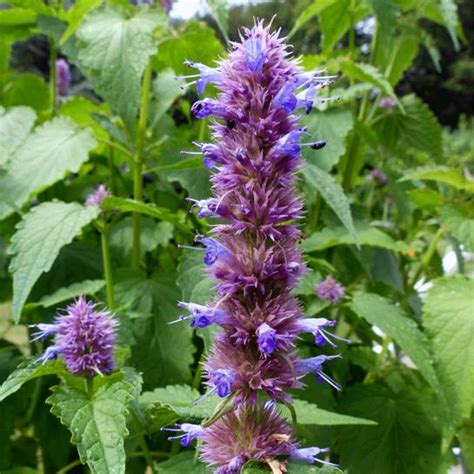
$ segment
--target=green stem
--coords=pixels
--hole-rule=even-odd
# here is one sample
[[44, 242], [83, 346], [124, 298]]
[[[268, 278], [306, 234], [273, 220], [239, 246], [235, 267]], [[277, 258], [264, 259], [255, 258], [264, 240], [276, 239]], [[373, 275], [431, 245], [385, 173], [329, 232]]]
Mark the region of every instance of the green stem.
[[95, 137], [98, 141], [118, 150], [119, 151], [126, 155], [126, 157], [133, 160], [135, 158], [134, 157], [133, 153], [128, 150], [128, 149], [117, 143], [109, 140], [98, 137]]
[[[148, 112], [152, 71], [150, 62], [144, 72], [140, 105], [140, 113], [137, 126], [136, 152], [133, 171], [133, 195], [135, 200], [142, 201], [143, 185], [142, 177], [144, 156], [144, 147], [146, 131], [148, 119]], [[139, 270], [141, 253], [140, 245], [141, 223], [141, 213], [134, 213], [133, 218], [133, 240], [132, 263], [132, 269]]]
[[94, 393], [94, 381], [93, 377], [86, 377], [85, 380], [86, 385], [86, 389], [87, 393], [92, 400]]
[[317, 228], [318, 223], [321, 212], [322, 204], [322, 198], [321, 193], [318, 192], [315, 202], [314, 207], [311, 214], [309, 224], [309, 230], [314, 232]]
[[81, 462], [80, 460], [76, 460], [68, 464], [56, 472], [56, 474], [64, 474], [71, 470], [82, 463]]
[[54, 39], [50, 38], [49, 40], [50, 46], [50, 102], [50, 109], [51, 115], [54, 115], [56, 107], [57, 97], [56, 71], [57, 53], [57, 47], [56, 43]]
[[113, 287], [112, 267], [111, 263], [110, 250], [108, 235], [108, 225], [104, 222], [101, 233], [101, 241], [103, 262], [104, 274], [105, 279], [106, 283], [107, 301], [109, 309], [113, 310], [115, 306], [114, 292]]
[[442, 225], [433, 238], [425, 254], [422, 258], [419, 267], [414, 275], [410, 286], [413, 287], [416, 283], [421, 275], [423, 271], [429, 264], [436, 250], [437, 245], [441, 239], [444, 233], [445, 229]]
[[109, 149], [108, 158], [108, 162], [110, 174], [110, 188], [113, 195], [118, 195], [118, 191], [116, 174], [116, 170], [114, 160], [114, 150], [112, 147]]
[[131, 410], [132, 416], [134, 422], [135, 428], [137, 432], [138, 442], [142, 450], [143, 456], [147, 464], [150, 468], [153, 474], [156, 474], [156, 469], [155, 471], [153, 459], [147, 444], [142, 428], [140, 421], [134, 410]]

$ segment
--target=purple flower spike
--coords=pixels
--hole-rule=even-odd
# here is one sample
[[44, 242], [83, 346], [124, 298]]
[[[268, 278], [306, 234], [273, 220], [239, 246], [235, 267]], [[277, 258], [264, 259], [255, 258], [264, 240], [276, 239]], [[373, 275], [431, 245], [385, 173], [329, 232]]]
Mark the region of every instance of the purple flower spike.
[[334, 279], [329, 275], [320, 283], [316, 287], [316, 292], [318, 296], [321, 300], [329, 302], [333, 304], [338, 303], [343, 296], [345, 292], [344, 288], [339, 282]]
[[217, 324], [219, 325], [231, 323], [229, 315], [225, 311], [215, 308], [208, 307], [193, 303], [178, 302], [178, 306], [186, 309], [192, 314], [189, 316], [182, 316], [176, 321], [172, 323], [184, 320], [191, 319], [190, 327], [194, 328], [196, 327], [203, 328], [213, 324]]
[[262, 28], [261, 22], [253, 31], [253, 32], [244, 43], [244, 56], [246, 64], [252, 72], [259, 72], [262, 68], [266, 58], [266, 35]]
[[232, 390], [232, 383], [235, 377], [234, 371], [223, 369], [214, 370], [210, 375], [211, 380], [214, 387], [213, 391], [215, 391], [219, 397], [223, 398], [228, 396]]
[[383, 187], [387, 185], [388, 183], [388, 179], [386, 175], [380, 169], [376, 168], [371, 171], [369, 176], [371, 180], [375, 182], [379, 187]]
[[69, 94], [71, 79], [70, 67], [66, 60], [61, 58], [56, 61], [56, 81], [57, 93], [59, 97], [63, 98], [68, 96]]
[[379, 107], [384, 108], [388, 110], [392, 110], [395, 105], [395, 99], [392, 97], [384, 97], [386, 98], [382, 98], [379, 103]]
[[300, 359], [296, 364], [296, 370], [299, 376], [303, 376], [309, 373], [314, 373], [318, 382], [326, 382], [339, 391], [343, 389], [339, 384], [326, 374], [323, 372], [322, 367], [326, 361], [341, 358], [340, 355], [329, 356], [321, 355], [319, 356], [313, 357], [306, 359]]
[[312, 333], [315, 337], [315, 342], [317, 346], [321, 347], [328, 343], [335, 348], [338, 346], [330, 339], [333, 338], [342, 341], [346, 342], [350, 342], [350, 340], [337, 336], [323, 329], [326, 326], [333, 327], [336, 325], [336, 321], [332, 320], [328, 320], [324, 318], [305, 318], [298, 321], [298, 326], [301, 333]]
[[88, 196], [85, 202], [86, 207], [87, 206], [95, 206], [100, 208], [102, 203], [103, 199], [111, 195], [110, 194], [105, 185], [101, 184], [102, 185], [99, 185], [96, 191]]
[[169, 440], [181, 439], [180, 444], [184, 447], [189, 447], [194, 439], [201, 438], [204, 434], [205, 430], [202, 426], [194, 424], [186, 423], [181, 424], [175, 424], [176, 428], [161, 428], [162, 431], [175, 432], [184, 432], [180, 435], [172, 436], [168, 437], [168, 441]]
[[329, 448], [307, 447], [309, 448], [295, 448], [291, 451], [290, 456], [293, 460], [305, 462], [311, 464], [318, 462], [322, 464], [338, 467], [338, 465], [320, 459], [315, 456], [329, 452]]
[[295, 94], [295, 92], [298, 87], [296, 82], [290, 82], [284, 84], [277, 94], [273, 100], [272, 104], [274, 107], [278, 107], [284, 110], [289, 113], [296, 109], [298, 100]]
[[39, 360], [43, 363], [55, 359], [60, 355], [64, 360], [67, 368], [71, 373], [87, 377], [91, 377], [96, 374], [102, 375], [111, 373], [114, 367], [114, 360], [113, 353], [115, 341], [115, 330], [117, 323], [107, 311], [96, 311], [96, 305], [87, 301], [84, 297], [80, 297], [72, 304], [67, 307], [67, 313], [56, 317], [54, 325], [40, 324], [36, 326], [39, 330], [36, 334], [36, 339], [45, 337], [54, 334], [55, 338], [54, 345], [47, 348], [43, 355]]
[[258, 346], [260, 351], [265, 354], [268, 355], [275, 351], [277, 343], [277, 336], [276, 331], [267, 324], [263, 322], [257, 329], [256, 333], [258, 337]]

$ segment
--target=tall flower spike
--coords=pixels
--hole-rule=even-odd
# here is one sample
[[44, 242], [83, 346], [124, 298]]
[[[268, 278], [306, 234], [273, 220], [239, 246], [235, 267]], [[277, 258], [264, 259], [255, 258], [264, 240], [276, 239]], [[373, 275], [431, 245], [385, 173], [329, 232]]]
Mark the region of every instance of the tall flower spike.
[[70, 67], [66, 60], [61, 58], [56, 61], [56, 83], [57, 93], [59, 97], [64, 98], [68, 96], [69, 94], [71, 79]]
[[[194, 77], [199, 93], [211, 82], [220, 91], [216, 99], [201, 99], [191, 107], [195, 118], [215, 117], [212, 126], [212, 144], [195, 143], [204, 157], [205, 166], [212, 169], [212, 198], [194, 201], [200, 217], [218, 217], [224, 221], [214, 226], [210, 236], [195, 238], [205, 247], [204, 258], [208, 274], [215, 279], [219, 304], [197, 305], [190, 303], [179, 303], [191, 313], [180, 319], [191, 319], [191, 327], [203, 327], [213, 323], [222, 326], [203, 368], [207, 390], [205, 397], [212, 393], [222, 397], [232, 396], [234, 408], [198, 435], [202, 442], [201, 457], [220, 474], [238, 473], [248, 460], [259, 460], [273, 466], [280, 465], [277, 455], [291, 457], [311, 463], [318, 461], [326, 449], [300, 447], [294, 439], [292, 430], [276, 409], [276, 401], [291, 402], [287, 389], [303, 387], [301, 379], [308, 371], [340, 388], [322, 369], [323, 362], [334, 356], [299, 360], [294, 344], [302, 332], [312, 332], [320, 345], [324, 340], [332, 344], [331, 335], [323, 329], [332, 322], [301, 320], [301, 309], [292, 291], [305, 270], [298, 244], [301, 235], [297, 222], [302, 216], [302, 203], [297, 193], [295, 172], [299, 169], [301, 148], [306, 146], [316, 150], [324, 147], [324, 140], [312, 141], [293, 112], [301, 108], [310, 113], [319, 91], [333, 79], [319, 71], [309, 73], [302, 70], [296, 61], [289, 60], [289, 49], [280, 36], [258, 20], [252, 29], [243, 29], [240, 43], [233, 43], [229, 56], [214, 68], [197, 63], [186, 63], [199, 71]], [[261, 403], [262, 395], [273, 401], [269, 404]]]
[[73, 374], [87, 377], [91, 377], [97, 374], [110, 374], [115, 366], [113, 353], [115, 341], [115, 331], [118, 323], [108, 311], [96, 311], [96, 305], [88, 301], [82, 296], [72, 304], [68, 306], [66, 314], [56, 317], [54, 324], [43, 324], [31, 325], [39, 330], [33, 334], [35, 340], [39, 339], [43, 340], [50, 336], [54, 335], [54, 344], [48, 347], [44, 353], [38, 360], [42, 363], [61, 357], [64, 361], [68, 370]]

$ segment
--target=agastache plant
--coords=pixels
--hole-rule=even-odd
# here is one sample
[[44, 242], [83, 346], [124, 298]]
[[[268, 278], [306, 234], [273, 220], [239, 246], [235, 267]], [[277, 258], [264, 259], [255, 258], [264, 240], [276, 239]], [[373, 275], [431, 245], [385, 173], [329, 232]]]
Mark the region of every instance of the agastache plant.
[[[211, 237], [198, 236], [196, 240], [202, 244], [209, 275], [215, 280], [218, 298], [204, 307], [188, 301], [178, 304], [190, 313], [179, 318], [189, 320], [191, 327], [205, 327], [214, 323], [222, 328], [204, 365], [206, 393], [234, 399], [233, 409], [209, 426], [181, 425], [182, 438], [187, 445], [195, 437], [202, 441], [201, 458], [221, 474], [238, 473], [249, 459], [278, 464], [276, 456], [286, 456], [311, 463], [327, 463], [320, 457], [327, 449], [299, 447], [290, 427], [275, 408], [276, 402], [291, 403], [288, 389], [303, 387], [302, 379], [308, 372], [339, 390], [340, 385], [325, 373], [323, 364], [339, 356], [320, 356], [300, 360], [294, 343], [301, 333], [312, 333], [319, 347], [326, 342], [335, 346], [327, 327], [334, 324], [326, 319], [307, 319], [302, 317], [301, 308], [292, 291], [306, 268], [297, 245], [301, 235], [297, 222], [302, 216], [302, 203], [297, 193], [295, 173], [300, 165], [301, 147], [321, 148], [326, 142], [306, 140], [307, 132], [299, 123], [298, 111], [311, 112], [316, 99], [317, 93], [331, 82], [332, 77], [321, 75], [323, 71], [305, 72], [296, 61], [289, 59], [289, 48], [278, 34], [258, 20], [252, 29], [244, 29], [239, 43], [233, 43], [229, 57], [215, 68], [192, 62], [186, 64], [198, 70], [198, 74], [186, 77], [193, 79], [200, 94], [210, 82], [220, 91], [216, 99], [205, 98], [194, 103], [192, 110], [195, 117], [217, 119], [211, 124], [213, 144], [196, 143], [204, 157], [205, 167], [217, 169], [212, 178], [213, 197], [203, 200], [190, 199], [201, 217], [215, 217], [227, 221], [213, 228]], [[262, 395], [270, 400], [261, 402]]]

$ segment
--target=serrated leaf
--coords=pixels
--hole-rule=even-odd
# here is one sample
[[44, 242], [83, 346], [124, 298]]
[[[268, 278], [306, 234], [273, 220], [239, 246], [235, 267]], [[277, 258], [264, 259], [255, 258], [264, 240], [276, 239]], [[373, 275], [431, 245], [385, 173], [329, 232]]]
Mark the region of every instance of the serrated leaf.
[[67, 373], [63, 362], [58, 360], [54, 361], [49, 361], [44, 364], [39, 364], [33, 360], [29, 360], [20, 364], [16, 370], [10, 374], [0, 387], [0, 401], [1, 403], [4, 399], [18, 391], [26, 382], [42, 376], [58, 374], [56, 375], [62, 375]]
[[420, 331], [414, 321], [410, 319], [403, 311], [381, 296], [374, 294], [367, 293], [355, 296], [350, 307], [358, 316], [366, 320], [369, 324], [377, 326], [388, 336], [394, 339], [408, 357], [413, 361], [420, 372], [426, 380], [433, 388], [436, 392], [441, 393], [441, 389], [433, 367], [428, 341], [424, 334]]
[[316, 112], [309, 116], [304, 122], [307, 129], [313, 140], [318, 140], [322, 139], [326, 141], [326, 146], [320, 150], [314, 150], [309, 147], [305, 147], [302, 154], [305, 161], [309, 162], [317, 166], [328, 173], [333, 166], [337, 164], [341, 156], [344, 154], [346, 146], [346, 138], [353, 125], [353, 116], [349, 109], [338, 107], [334, 107], [322, 112]]
[[294, 24], [288, 36], [290, 38], [303, 26], [309, 21], [313, 18], [325, 8], [332, 5], [338, 1], [336, 0], [322, 0], [318, 1], [314, 1], [306, 7], [303, 10], [294, 22]]
[[433, 157], [437, 160], [441, 158], [442, 144], [441, 128], [436, 117], [431, 111], [427, 105], [417, 97], [411, 94], [402, 98], [401, 102], [404, 112], [396, 108], [382, 115], [373, 126], [380, 138], [381, 144], [393, 152], [405, 157], [407, 146], [422, 151]]
[[64, 44], [76, 31], [79, 27], [87, 14], [102, 3], [101, 0], [76, 0], [70, 9], [67, 13], [67, 17], [68, 25], [62, 36], [60, 40], [60, 44]]
[[440, 207], [443, 204], [444, 200], [443, 196], [437, 191], [433, 190], [429, 188], [418, 188], [407, 191], [411, 201], [419, 208], [428, 210], [433, 211]]
[[7, 164], [5, 173], [0, 175], [0, 220], [4, 218], [23, 206], [31, 194], [46, 186], [50, 186], [62, 178], [68, 172], [77, 172], [81, 166], [88, 158], [89, 151], [96, 147], [96, 143], [90, 129], [81, 129], [69, 119], [64, 117], [58, 117], [37, 128], [14, 153]]
[[9, 269], [13, 274], [13, 297], [12, 310], [14, 321], [19, 322], [22, 308], [33, 286], [42, 273], [47, 272], [52, 266], [62, 247], [70, 243], [82, 228], [98, 216], [99, 210], [95, 207], [85, 207], [77, 203], [66, 203], [59, 201], [54, 201], [41, 204], [31, 210], [17, 226], [17, 230], [12, 239], [11, 252], [13, 256]]
[[441, 218], [443, 222], [447, 227], [450, 232], [463, 246], [465, 251], [470, 252], [474, 252], [474, 215], [468, 213], [468, 209], [464, 209], [461, 207], [447, 206], [441, 209]]
[[141, 79], [150, 57], [156, 52], [156, 46], [153, 37], [154, 30], [161, 26], [166, 27], [166, 19], [163, 13], [156, 11], [140, 10], [133, 16], [128, 17], [110, 8], [105, 8], [101, 10], [96, 10], [89, 14], [76, 33], [79, 40], [79, 61], [93, 84], [95, 91], [107, 101], [114, 112], [120, 114], [129, 126], [134, 122], [139, 107]]
[[409, 34], [403, 34], [396, 39], [394, 47], [395, 52], [391, 51], [393, 59], [387, 74], [387, 78], [391, 85], [394, 86], [400, 81], [403, 76], [403, 73], [411, 66], [419, 51], [419, 40], [415, 35]]
[[384, 248], [395, 251], [410, 250], [409, 246], [403, 242], [394, 240], [387, 234], [365, 222], [361, 221], [357, 221], [353, 224], [356, 230], [357, 241], [348, 233], [346, 228], [342, 226], [334, 227], [326, 227], [321, 231], [315, 233], [303, 242], [302, 247], [305, 252], [310, 252], [324, 250], [339, 245], [347, 245], [359, 243], [360, 245], [364, 245]]
[[423, 310], [423, 325], [431, 341], [437, 374], [447, 399], [448, 405], [454, 425], [463, 419], [467, 419], [470, 415], [474, 400], [474, 313], [473, 308], [474, 280], [459, 275], [451, 278], [443, 278], [435, 280], [424, 301]]
[[81, 461], [88, 464], [92, 472], [99, 474], [118, 474], [125, 473], [125, 465], [126, 459], [123, 439], [128, 433], [126, 425], [126, 418], [128, 411], [128, 406], [132, 398], [133, 387], [128, 383], [121, 381], [115, 381], [112, 377], [111, 381], [106, 381], [91, 397], [83, 391], [65, 384], [54, 387], [52, 395], [46, 401], [52, 406], [51, 410], [72, 433], [71, 441], [77, 445]]
[[308, 183], [316, 189], [342, 222], [342, 223], [353, 238], [357, 243], [357, 237], [352, 218], [349, 201], [345, 195], [343, 190], [333, 177], [321, 169], [308, 163], [306, 163], [302, 170], [303, 175]]
[[5, 88], [3, 100], [4, 105], [8, 107], [17, 106], [24, 106], [33, 108], [37, 111], [46, 110], [50, 105], [50, 92], [48, 86], [42, 77], [36, 74], [27, 73], [29, 74], [21, 74], [15, 77]]
[[64, 301], [83, 295], [94, 295], [105, 286], [105, 280], [85, 280], [80, 282], [74, 283], [67, 287], [61, 288], [49, 295], [42, 297], [37, 304], [44, 307], [49, 307], [54, 306]]
[[[301, 400], [293, 400], [292, 404], [297, 416], [297, 423], [303, 425], [322, 425], [326, 426], [349, 425], [376, 425], [376, 422], [369, 419], [359, 418], [337, 413], [318, 408], [317, 405]], [[283, 412], [287, 419], [291, 420], [291, 416], [287, 409], [288, 413]]]
[[8, 110], [0, 106], [0, 166], [6, 163], [9, 158], [18, 148], [28, 136], [33, 126], [36, 119], [36, 114], [31, 108], [19, 106], [20, 107], [14, 107]]
[[229, 23], [228, 25], [229, 15], [229, 9], [227, 5], [227, 0], [206, 0], [208, 6], [223, 36], [228, 43], [229, 40], [228, 33]]
[[399, 180], [400, 182], [418, 180], [434, 181], [447, 184], [457, 189], [474, 192], [474, 184], [466, 179], [461, 172], [455, 169], [444, 166], [425, 166], [410, 170], [405, 170], [403, 177]]
[[159, 474], [181, 474], [185, 473], [200, 474], [210, 474], [211, 470], [201, 463], [196, 460], [196, 455], [192, 452], [183, 452], [166, 461], [158, 464]]
[[167, 68], [159, 73], [153, 82], [153, 91], [157, 101], [155, 108], [155, 112], [153, 115], [152, 127], [154, 127], [159, 120], [167, 111], [176, 99], [185, 93], [183, 86], [184, 80], [178, 80], [175, 72], [171, 68]]
[[354, 416], [371, 418], [377, 422], [377, 426], [362, 426], [340, 427], [338, 438], [338, 451], [341, 456], [341, 467], [348, 467], [351, 474], [440, 474], [447, 471], [442, 471], [441, 439], [439, 418], [440, 406], [435, 397], [421, 390], [404, 388], [396, 394], [378, 385], [358, 385], [344, 392], [340, 408], [345, 412]]
[[319, 21], [322, 34], [322, 46], [323, 52], [328, 53], [335, 45], [339, 40], [347, 31], [350, 27], [351, 23], [350, 10], [351, 4], [350, 0], [339, 0], [331, 4], [319, 12]]

